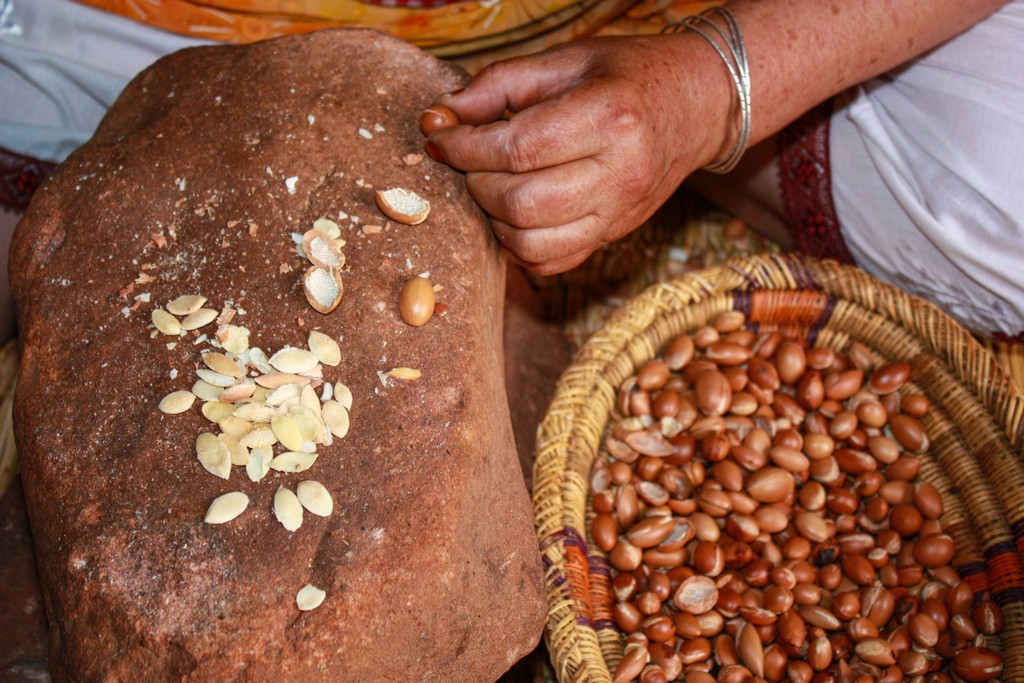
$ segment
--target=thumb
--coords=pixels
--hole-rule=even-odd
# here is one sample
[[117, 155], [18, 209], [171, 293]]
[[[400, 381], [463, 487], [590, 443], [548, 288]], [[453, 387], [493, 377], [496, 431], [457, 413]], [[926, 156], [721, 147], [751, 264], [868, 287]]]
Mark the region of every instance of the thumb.
[[517, 112], [560, 95], [576, 83], [582, 68], [581, 60], [566, 59], [565, 50], [552, 50], [532, 55], [493, 63], [482, 70], [464, 89], [442, 95], [434, 102], [453, 110], [460, 122], [476, 126], [493, 122], [502, 118], [507, 111]]

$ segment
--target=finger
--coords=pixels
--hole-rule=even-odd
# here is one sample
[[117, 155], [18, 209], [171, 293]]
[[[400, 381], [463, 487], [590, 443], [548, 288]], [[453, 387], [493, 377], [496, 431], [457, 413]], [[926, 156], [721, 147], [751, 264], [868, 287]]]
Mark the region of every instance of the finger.
[[587, 248], [569, 256], [553, 261], [538, 263], [525, 262], [512, 254], [512, 257], [515, 262], [527, 269], [539, 275], [556, 275], [573, 269], [585, 261], [595, 251], [601, 247], [595, 246], [592, 248]]
[[555, 99], [542, 102], [515, 115], [508, 121], [503, 120], [477, 126], [460, 125], [434, 131], [429, 137], [450, 164], [465, 171], [487, 171], [522, 173], [566, 163], [598, 154], [614, 143], [610, 136], [629, 132], [615, 130], [607, 124], [606, 116], [623, 106], [608, 101], [608, 95], [597, 85], [584, 85]]
[[552, 272], [548, 266], [566, 264], [578, 257], [580, 261], [589, 253], [604, 245], [606, 241], [601, 238], [600, 223], [596, 217], [588, 216], [571, 223], [555, 227], [532, 229], [519, 229], [498, 220], [492, 220], [492, 228], [500, 243], [511, 252], [519, 263], [539, 273], [542, 267], [545, 272]]
[[602, 199], [602, 188], [609, 184], [603, 180], [603, 166], [592, 157], [528, 173], [517, 174], [486, 172], [471, 172], [466, 175], [466, 187], [479, 205], [493, 218], [521, 229], [533, 229], [568, 224], [594, 212]]
[[556, 96], [571, 86], [577, 78], [582, 67], [582, 59], [570, 60], [566, 50], [552, 50], [537, 54], [493, 63], [485, 68], [462, 90], [440, 96], [435, 102], [450, 108], [462, 122], [472, 125], [480, 125], [500, 120], [507, 111], [517, 112]]

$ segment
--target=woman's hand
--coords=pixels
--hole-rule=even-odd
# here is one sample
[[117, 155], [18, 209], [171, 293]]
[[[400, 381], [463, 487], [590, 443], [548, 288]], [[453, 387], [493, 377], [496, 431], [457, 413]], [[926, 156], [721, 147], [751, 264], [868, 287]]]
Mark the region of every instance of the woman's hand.
[[428, 132], [429, 145], [449, 164], [465, 171], [469, 193], [490, 214], [497, 238], [522, 265], [542, 274], [561, 272], [576, 266], [597, 248], [630, 232], [653, 214], [690, 172], [723, 155], [731, 140], [730, 97], [732, 90], [726, 71], [710, 48], [695, 46], [691, 35], [586, 39], [530, 56], [496, 63], [483, 70], [464, 90], [441, 96], [436, 103], [452, 109], [460, 124]]

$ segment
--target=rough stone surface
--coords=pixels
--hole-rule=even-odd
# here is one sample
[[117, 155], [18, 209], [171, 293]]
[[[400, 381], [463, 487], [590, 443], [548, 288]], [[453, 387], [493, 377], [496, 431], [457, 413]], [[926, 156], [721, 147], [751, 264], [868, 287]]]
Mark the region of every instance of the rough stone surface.
[[41, 683], [49, 680], [47, 664], [46, 635], [46, 619], [40, 591], [25, 506], [20, 482], [16, 480], [0, 497], [0, 589], [0, 681], [7, 683]]
[[[50, 628], [51, 668], [55, 681], [138, 680], [351, 680], [494, 681], [537, 643], [544, 617], [541, 571], [527, 498], [515, 453], [503, 383], [501, 327], [504, 267], [484, 219], [454, 172], [429, 160], [406, 166], [401, 155], [421, 151], [416, 115], [437, 93], [460, 86], [465, 75], [411, 48], [371, 31], [332, 31], [241, 47], [196, 48], [170, 56], [134, 80], [90, 142], [70, 158], [34, 199], [12, 245], [12, 277], [24, 350], [15, 411], [16, 434]], [[322, 451], [311, 471], [252, 482], [236, 466], [228, 482], [215, 478], [200, 467], [193, 452], [196, 435], [213, 429], [196, 407], [182, 415], [163, 415], [156, 408], [161, 396], [190, 386], [204, 343], [185, 335], [172, 350], [150, 325], [150, 311], [183, 293], [202, 292], [217, 309], [231, 301], [246, 312], [234, 321], [252, 330], [251, 342], [269, 351], [305, 343], [310, 327], [342, 340], [342, 365], [324, 370], [327, 381], [344, 381], [355, 395], [350, 435]], [[290, 235], [340, 211], [386, 229], [369, 236], [345, 219], [345, 296], [338, 310], [325, 318], [307, 306], [298, 280], [306, 263], [293, 252]], [[271, 509], [275, 488], [315, 477], [334, 493], [336, 510], [328, 519], [309, 515], [293, 534], [275, 521]], [[401, 322], [396, 301], [405, 278], [429, 270], [447, 311], [420, 329]], [[421, 226], [387, 225], [373, 203], [373, 188], [412, 188], [433, 203], [433, 212]], [[216, 495], [243, 490], [253, 501], [244, 515], [222, 526], [204, 525], [203, 514]], [[309, 581], [328, 591], [320, 608], [300, 614], [294, 594]], [[382, 382], [378, 374], [400, 365], [423, 370], [420, 380]]]

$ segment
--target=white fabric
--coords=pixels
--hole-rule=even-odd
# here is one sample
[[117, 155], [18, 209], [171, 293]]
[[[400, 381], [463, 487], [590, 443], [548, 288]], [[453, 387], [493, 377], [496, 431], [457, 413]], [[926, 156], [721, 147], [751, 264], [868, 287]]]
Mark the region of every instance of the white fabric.
[[990, 18], [904, 68], [855, 89], [834, 111], [829, 132], [833, 196], [843, 236], [858, 265], [882, 279], [933, 301], [974, 330], [1015, 335], [1024, 332], [1024, 58], [1024, 0], [1015, 0]]
[[68, 0], [0, 0], [0, 104], [0, 147], [47, 161], [60, 161], [90, 137], [104, 114], [131, 78], [158, 58], [176, 50], [205, 42], [197, 39], [176, 35]]

